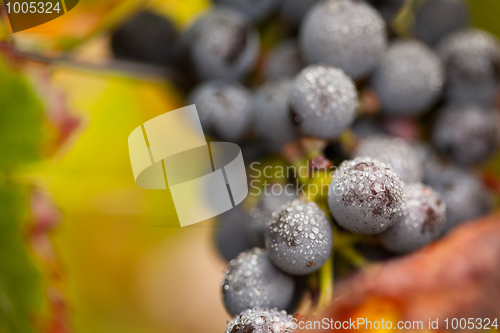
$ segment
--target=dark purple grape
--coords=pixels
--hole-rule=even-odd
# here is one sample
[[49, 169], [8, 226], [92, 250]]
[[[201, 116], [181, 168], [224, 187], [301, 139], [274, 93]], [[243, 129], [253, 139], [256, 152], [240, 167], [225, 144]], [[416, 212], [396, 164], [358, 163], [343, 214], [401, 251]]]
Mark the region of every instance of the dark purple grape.
[[444, 166], [440, 158], [437, 154], [433, 147], [429, 144], [421, 141], [417, 141], [411, 143], [412, 148], [416, 154], [418, 159], [421, 163], [423, 168], [423, 182], [425, 183], [440, 172]]
[[455, 167], [446, 167], [428, 181], [429, 185], [438, 192], [446, 205], [446, 231], [449, 231], [459, 224], [465, 222], [469, 221], [486, 214], [492, 210], [492, 197], [481, 181], [472, 171]]
[[283, 0], [280, 9], [281, 14], [286, 20], [294, 25], [299, 25], [305, 15], [314, 5], [321, 0]]
[[468, 104], [462, 105], [450, 105], [441, 110], [433, 130], [433, 142], [438, 151], [452, 158], [458, 163], [467, 164], [479, 163], [489, 159], [492, 155], [496, 153], [500, 143], [500, 116], [497, 110]]
[[244, 13], [250, 17], [254, 20], [259, 21], [268, 17], [280, 4], [280, 0], [211, 0], [217, 5], [222, 5], [230, 7], [238, 10]]
[[384, 135], [378, 135], [365, 138], [366, 139], [361, 140], [355, 152], [355, 157], [369, 157], [380, 161], [388, 165], [400, 176], [403, 181], [408, 183], [421, 181], [423, 177], [423, 169], [422, 164], [413, 148], [407, 143], [404, 140]]
[[358, 103], [358, 97], [356, 88], [353, 82], [342, 70], [326, 65], [312, 65], [307, 67], [295, 78], [294, 83], [290, 92], [290, 101], [291, 111], [295, 121], [298, 123], [299, 130], [306, 135], [328, 139], [336, 138], [353, 123]]
[[273, 213], [273, 219], [266, 232], [265, 238], [266, 248], [270, 258], [274, 264], [282, 270], [293, 275], [305, 275], [318, 270], [328, 260], [333, 248], [333, 235], [331, 225], [324, 212], [313, 202], [304, 202], [296, 200], [282, 207], [282, 209]]
[[344, 161], [336, 173], [330, 185], [328, 200], [330, 212], [340, 226], [354, 233], [370, 235], [380, 233], [395, 223], [397, 218], [401, 213], [404, 206], [404, 195], [403, 190], [404, 184], [399, 176], [386, 164], [368, 157], [359, 157], [353, 160]]
[[355, 135], [359, 138], [364, 139], [372, 136], [381, 135], [385, 133], [383, 125], [379, 119], [373, 117], [367, 116], [361, 116], [356, 119], [351, 128]]
[[264, 247], [265, 243], [265, 234], [267, 229], [273, 218], [273, 212], [280, 210], [282, 206], [296, 199], [297, 197], [296, 191], [294, 187], [288, 186], [284, 188], [280, 186], [280, 191], [273, 191], [273, 186], [271, 186], [266, 188], [256, 206], [250, 209], [247, 215], [246, 223], [247, 233], [251, 241], [258, 246]]
[[290, 304], [294, 295], [295, 285], [295, 279], [277, 269], [272, 263], [263, 249], [257, 248], [242, 253], [230, 262], [227, 270], [224, 276], [222, 288], [224, 304], [227, 310], [231, 315], [235, 315], [245, 310], [256, 307], [286, 309]]
[[293, 317], [285, 312], [287, 311], [279, 311], [275, 309], [252, 308], [244, 311], [229, 322], [227, 327], [225, 333], [291, 333], [296, 331], [297, 323], [293, 321]]
[[488, 105], [493, 104], [498, 93], [500, 85], [500, 44], [497, 38], [487, 32], [474, 29], [468, 29], [445, 36], [437, 48], [445, 66], [447, 83], [445, 93], [446, 98], [452, 102], [459, 102], [476, 103]]
[[292, 81], [284, 78], [283, 80], [268, 82], [258, 89], [253, 100], [253, 111], [255, 115], [255, 131], [258, 137], [263, 143], [266, 149], [275, 152], [279, 152], [284, 145], [298, 138], [298, 133], [290, 115], [289, 99], [289, 95], [292, 85]]
[[405, 253], [413, 251], [428, 244], [440, 236], [446, 227], [446, 206], [439, 195], [431, 188], [420, 183], [406, 184], [404, 191], [405, 195], [405, 206], [401, 215], [397, 220], [395, 224], [387, 229], [379, 235], [380, 243], [388, 250], [395, 253]]
[[113, 52], [117, 58], [121, 59], [148, 63], [156, 65], [167, 66], [175, 65], [175, 46], [178, 34], [172, 23], [167, 19], [151, 12], [145, 11], [136, 15], [126, 22], [112, 34], [111, 43]]
[[260, 49], [259, 37], [250, 19], [240, 12], [227, 8], [216, 8], [200, 18], [187, 32], [183, 37], [181, 45], [182, 53], [187, 59], [195, 74], [201, 79], [240, 79], [246, 76], [256, 65]]
[[250, 92], [244, 87], [236, 82], [232, 82], [219, 80], [215, 80], [205, 82], [196, 87], [189, 97], [190, 103], [195, 104], [204, 130], [206, 134], [212, 135], [220, 139], [230, 141], [239, 141], [243, 139], [252, 125], [253, 116], [251, 96]]
[[356, 80], [367, 76], [381, 60], [387, 45], [387, 40], [385, 24], [379, 13], [372, 7], [364, 2], [358, 1], [351, 1], [326, 0], [317, 3], [307, 14], [301, 26], [299, 39], [302, 53], [309, 64], [326, 63], [339, 68]]
[[400, 10], [403, 6], [406, 0], [364, 0], [370, 4], [379, 11], [384, 20], [389, 23], [396, 17]]
[[264, 64], [264, 73], [267, 79], [272, 79], [293, 78], [304, 68], [304, 64], [298, 43], [295, 39], [287, 39], [272, 48], [266, 58]]
[[390, 45], [382, 61], [375, 70], [371, 80], [373, 88], [377, 93], [380, 99], [382, 111], [390, 115], [417, 116], [430, 109], [441, 95], [444, 78], [444, 70], [440, 58], [430, 49], [423, 43], [413, 40], [397, 40]]
[[414, 25], [414, 29], [417, 36], [429, 45], [434, 45], [444, 36], [452, 32], [466, 28], [469, 23], [469, 9], [465, 0], [427, 0], [419, 7], [416, 13]]
[[247, 229], [245, 223], [248, 214], [239, 206], [238, 206], [218, 216], [217, 221], [217, 225], [215, 233], [217, 247], [219, 252], [226, 261], [229, 261], [233, 259], [242, 252], [246, 251], [257, 245], [251, 243], [247, 234]]

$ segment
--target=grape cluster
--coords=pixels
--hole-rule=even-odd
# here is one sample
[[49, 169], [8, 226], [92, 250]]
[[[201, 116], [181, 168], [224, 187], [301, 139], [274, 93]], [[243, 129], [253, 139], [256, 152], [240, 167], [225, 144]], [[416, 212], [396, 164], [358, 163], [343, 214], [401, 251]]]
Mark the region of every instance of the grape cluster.
[[421, 163], [423, 170], [423, 182], [426, 183], [432, 178], [436, 176], [443, 168], [443, 164], [439, 156], [433, 147], [429, 143], [418, 141], [412, 142], [412, 147], [418, 159]]
[[365, 139], [373, 136], [382, 135], [385, 133], [383, 124], [380, 120], [370, 116], [362, 116], [357, 118], [353, 124], [351, 129], [356, 136], [361, 139]]
[[230, 261], [229, 266], [225, 274], [222, 287], [224, 303], [228, 312], [233, 315], [254, 307], [284, 310], [293, 308], [295, 299], [300, 297], [303, 290], [296, 285], [295, 276], [305, 275], [317, 271], [327, 260], [332, 252], [333, 244], [333, 235], [331, 226], [325, 214], [315, 203], [296, 200], [280, 205], [279, 203], [292, 200], [294, 196], [280, 196], [268, 194], [263, 196], [257, 207], [249, 212], [247, 235], [253, 239], [264, 231], [264, 239], [265, 249], [257, 247], [241, 253], [234, 259]]
[[293, 25], [299, 25], [303, 19], [304, 15], [317, 3], [322, 0], [287, 0], [282, 2], [280, 9], [280, 13], [282, 17]]
[[[247, 163], [258, 161], [271, 168], [287, 163], [293, 168], [307, 166], [307, 172], [290, 175], [259, 177], [288, 191], [252, 194], [241, 205], [219, 216], [214, 239], [221, 256], [229, 262], [222, 284], [223, 302], [232, 319], [227, 326], [227, 333], [287, 333], [296, 330], [291, 316], [307, 290], [314, 306], [329, 275], [333, 275], [330, 264], [345, 267], [358, 266], [359, 262], [348, 262], [359, 249], [359, 256], [385, 260], [426, 246], [462, 223], [488, 213], [492, 207], [492, 196], [480, 178], [480, 166], [498, 153], [500, 142], [500, 118], [497, 99], [500, 87], [500, 41], [491, 33], [469, 27], [469, 9], [464, 0], [425, 0], [408, 7], [403, 0], [213, 0], [214, 5], [182, 32], [161, 15], [144, 12], [133, 18], [113, 33], [111, 45], [117, 58], [170, 67], [187, 79], [181, 88], [197, 108], [205, 134], [220, 140], [238, 142]], [[410, 24], [399, 24], [407, 15], [415, 19]], [[311, 193], [314, 186], [329, 193]], [[335, 249], [342, 253], [333, 260], [334, 235]], [[267, 189], [264, 182], [258, 189]], [[139, 38], [145, 33], [151, 38]]]

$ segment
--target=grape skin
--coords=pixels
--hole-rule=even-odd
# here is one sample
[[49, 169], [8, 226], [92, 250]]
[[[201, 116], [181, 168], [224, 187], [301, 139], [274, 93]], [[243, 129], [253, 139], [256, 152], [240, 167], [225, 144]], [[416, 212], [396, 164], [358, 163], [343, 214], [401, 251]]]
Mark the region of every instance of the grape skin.
[[292, 81], [287, 78], [282, 80], [268, 82], [258, 89], [254, 96], [253, 103], [253, 108], [255, 116], [255, 131], [258, 138], [262, 140], [266, 148], [271, 151], [279, 152], [285, 144], [298, 138], [298, 133], [290, 115], [289, 104], [289, 95], [292, 85]]
[[455, 31], [461, 30], [467, 27], [469, 23], [469, 10], [465, 0], [431, 0], [429, 1], [425, 1], [418, 9], [415, 18], [414, 29], [417, 37], [421, 39], [429, 45], [434, 45], [444, 36]]
[[278, 193], [272, 191], [273, 186], [270, 186], [262, 195], [257, 205], [249, 210], [247, 216], [245, 225], [246, 227], [248, 236], [251, 241], [258, 246], [265, 247], [265, 234], [267, 229], [273, 218], [273, 212], [278, 211], [284, 205], [296, 199], [297, 197], [295, 190], [295, 188], [286, 188], [282, 191]]
[[266, 248], [273, 263], [282, 270], [293, 275], [306, 275], [318, 270], [328, 260], [333, 248], [333, 235], [331, 226], [324, 212], [313, 202], [304, 202], [296, 200], [282, 207], [282, 209], [273, 213], [273, 219], [266, 231], [265, 240]]
[[431, 145], [425, 142], [416, 141], [411, 143], [412, 148], [417, 156], [418, 160], [422, 162], [423, 172], [423, 182], [426, 183], [430, 179], [440, 172], [444, 166], [440, 158], [437, 153]]
[[410, 145], [400, 138], [395, 138], [384, 135], [376, 135], [361, 140], [355, 152], [354, 157], [360, 157], [367, 156], [387, 164], [400, 176], [403, 181], [409, 183], [421, 181], [423, 178], [423, 168], [422, 161], [418, 159], [418, 157], [415, 151]]
[[254, 0], [250, 1], [246, 0], [211, 0], [217, 5], [221, 5], [228, 6], [241, 11], [252, 18], [254, 20], [259, 21], [266, 18], [277, 8], [279, 4], [279, 0]]
[[255, 308], [246, 310], [231, 320], [228, 324], [225, 333], [290, 333], [295, 332], [296, 323], [293, 322], [293, 317], [285, 312], [287, 311], [279, 311], [276, 309], [264, 309], [255, 307]]
[[440, 172], [430, 179], [429, 178], [428, 184], [439, 193], [446, 205], [446, 233], [461, 223], [467, 222], [486, 214], [491, 211], [493, 202], [490, 194], [481, 181], [472, 171], [454, 166], [448, 166], [443, 168]]
[[400, 10], [403, 6], [406, 0], [364, 0], [373, 6], [378, 10], [385, 21], [389, 23], [396, 17]]
[[420, 42], [411, 40], [397, 40], [390, 45], [382, 61], [375, 71], [371, 79], [374, 90], [377, 92], [381, 102], [382, 111], [390, 115], [418, 116], [429, 109], [437, 100], [440, 97], [444, 80], [444, 70], [440, 58], [430, 49], [424, 44]]
[[488, 108], [484, 108], [470, 104], [462, 105], [449, 105], [440, 111], [433, 130], [433, 141], [436, 148], [441, 152], [452, 158], [457, 162], [461, 164], [470, 164], [479, 163], [488, 160], [497, 150], [500, 144], [500, 116], [497, 110]]
[[307, 13], [314, 5], [321, 0], [283, 0], [280, 8], [280, 12], [283, 17], [289, 22], [294, 25], [299, 25], [299, 24]]
[[252, 244], [248, 237], [245, 222], [247, 216], [245, 211], [239, 206], [238, 206], [218, 216], [218, 224], [215, 235], [216, 243], [219, 252], [226, 261], [229, 261], [233, 259], [242, 252], [243, 252], [252, 248], [256, 245]]
[[379, 119], [373, 117], [367, 116], [361, 116], [356, 119], [352, 125], [351, 129], [358, 138], [363, 139], [377, 135], [381, 135], [384, 134], [384, 130], [383, 125]]
[[185, 33], [182, 39], [180, 48], [183, 55], [187, 57], [196, 75], [202, 80], [221, 79], [242, 79], [255, 67], [260, 51], [260, 44], [258, 35], [249, 18], [237, 11], [227, 8], [218, 7], [202, 17]]
[[176, 62], [175, 47], [177, 40], [178, 34], [175, 28], [171, 22], [163, 17], [147, 11], [144, 11], [139, 13], [126, 22], [114, 32], [111, 38], [111, 46], [116, 58], [120, 59], [143, 62], [163, 66], [173, 66]]
[[304, 65], [298, 42], [294, 39], [287, 39], [272, 48], [265, 59], [264, 68], [264, 73], [267, 79], [272, 79], [293, 78], [303, 69]]
[[336, 138], [346, 129], [352, 124], [355, 118], [355, 112], [358, 105], [358, 98], [357, 91], [352, 80], [339, 69], [326, 65], [312, 65], [305, 68], [295, 79], [290, 94], [290, 103], [292, 115], [300, 130], [303, 134], [321, 138], [330, 139]]
[[369, 5], [363, 2], [351, 1], [328, 0], [317, 4], [307, 13], [301, 26], [299, 37], [302, 53], [309, 64], [320, 63], [326, 63], [339, 68], [355, 80], [362, 78], [369, 74], [382, 59], [387, 46], [387, 40], [385, 24], [379, 13]]
[[404, 206], [404, 184], [399, 176], [386, 164], [368, 157], [359, 157], [352, 160], [346, 160], [341, 165], [330, 184], [328, 202], [331, 214], [342, 227], [354, 233], [368, 235], [380, 233], [395, 223], [397, 218], [401, 213]]
[[446, 206], [437, 192], [421, 183], [413, 183], [405, 185], [405, 207], [402, 214], [397, 220], [395, 224], [379, 235], [381, 245], [388, 250], [395, 253], [405, 253], [413, 251], [428, 244], [440, 236], [446, 227]]
[[466, 103], [475, 103], [489, 106], [494, 103], [500, 84], [500, 44], [497, 38], [487, 32], [474, 29], [468, 29], [447, 35], [438, 45], [437, 50], [445, 66], [447, 80], [445, 92], [445, 96], [449, 102]]
[[251, 126], [253, 118], [251, 95], [249, 91], [241, 85], [235, 82], [216, 80], [204, 82], [195, 88], [188, 98], [190, 103], [195, 104], [205, 133], [227, 141], [238, 142], [244, 138]]
[[262, 249], [258, 248], [253, 249], [242, 253], [230, 262], [228, 268], [225, 273], [222, 285], [223, 298], [226, 309], [233, 316], [238, 314], [245, 310], [257, 307], [285, 309], [289, 306], [294, 294], [295, 288], [295, 282], [294, 278], [280, 271], [271, 263], [266, 252]]

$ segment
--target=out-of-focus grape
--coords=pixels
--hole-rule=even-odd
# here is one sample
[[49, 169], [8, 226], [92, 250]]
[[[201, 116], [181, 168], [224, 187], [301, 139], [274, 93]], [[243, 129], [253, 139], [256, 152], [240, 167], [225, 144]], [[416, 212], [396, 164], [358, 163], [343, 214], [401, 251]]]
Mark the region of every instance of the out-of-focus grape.
[[117, 58], [126, 60], [143, 62], [157, 65], [170, 66], [175, 64], [175, 46], [178, 34], [175, 28], [171, 22], [165, 18], [151, 12], [144, 11], [136, 15], [115, 31], [112, 36], [111, 45], [114, 53]]
[[427, 0], [417, 10], [415, 18], [414, 29], [417, 36], [429, 45], [434, 45], [444, 36], [449, 33], [463, 29], [467, 27], [469, 22], [469, 9], [465, 0]]
[[201, 79], [242, 79], [255, 67], [258, 58], [260, 47], [259, 37], [250, 19], [242, 13], [232, 9], [217, 7], [196, 21], [182, 37], [180, 49], [181, 54], [187, 61], [196, 75]]

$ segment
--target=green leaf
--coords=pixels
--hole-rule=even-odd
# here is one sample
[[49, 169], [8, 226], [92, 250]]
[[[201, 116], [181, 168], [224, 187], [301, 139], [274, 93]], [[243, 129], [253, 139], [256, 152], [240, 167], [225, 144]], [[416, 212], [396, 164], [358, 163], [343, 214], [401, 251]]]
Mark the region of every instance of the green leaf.
[[0, 187], [0, 294], [0, 333], [28, 333], [34, 331], [33, 327], [32, 316], [40, 307], [42, 303], [42, 289], [40, 273], [34, 265], [27, 248], [27, 243], [22, 234], [22, 223], [26, 216], [27, 191], [25, 187], [18, 185], [11, 185], [5, 184]]
[[[5, 180], [10, 177], [0, 177], [0, 333], [27, 333], [34, 332], [32, 316], [39, 310], [43, 300], [43, 296], [40, 273], [34, 263], [34, 259], [30, 253], [28, 239], [24, 234], [23, 225], [27, 217], [28, 203], [26, 186], [11, 183]], [[0, 174], [7, 174], [23, 164], [36, 160], [39, 156], [43, 126], [43, 114], [44, 108], [25, 76], [9, 68], [0, 61]]]
[[4, 63], [0, 61], [0, 170], [9, 171], [21, 164], [33, 161], [39, 157], [40, 143], [42, 135], [43, 113], [44, 108], [28, 81], [23, 75], [12, 70], [6, 67]]

